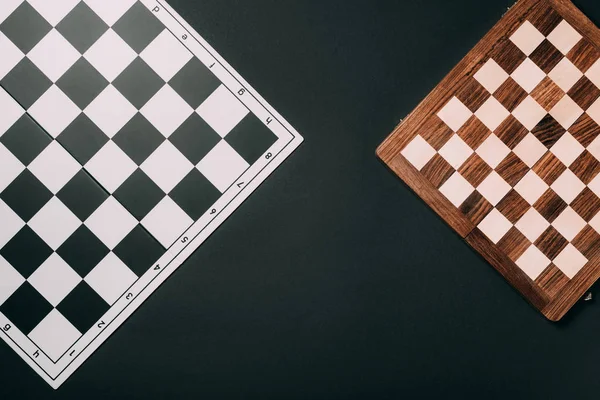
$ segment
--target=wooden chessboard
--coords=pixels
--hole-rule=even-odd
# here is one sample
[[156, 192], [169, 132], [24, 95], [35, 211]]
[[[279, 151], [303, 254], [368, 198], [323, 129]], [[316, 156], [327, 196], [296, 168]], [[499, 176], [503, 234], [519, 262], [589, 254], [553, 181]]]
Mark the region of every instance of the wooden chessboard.
[[557, 321], [577, 302], [600, 276], [600, 31], [568, 0], [520, 0], [502, 19], [385, 141], [378, 150], [378, 156], [457, 232], [550, 320]]

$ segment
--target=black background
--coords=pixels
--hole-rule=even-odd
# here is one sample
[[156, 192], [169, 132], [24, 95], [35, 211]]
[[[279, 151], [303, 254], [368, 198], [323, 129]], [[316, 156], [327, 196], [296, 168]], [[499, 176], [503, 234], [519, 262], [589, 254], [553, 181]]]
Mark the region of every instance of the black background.
[[[304, 143], [128, 321], [56, 393], [7, 346], [0, 343], [0, 397], [10, 399], [266, 399], [523, 398], [532, 399], [597, 398], [600, 394], [600, 303], [579, 303], [560, 324], [548, 322], [375, 158], [375, 149], [402, 118], [408, 114], [504, 13], [513, 0], [414, 0], [410, 1], [286, 0], [169, 0], [170, 4], [306, 138]], [[596, 23], [600, 22], [600, 3], [596, 0], [576, 0], [576, 4]]]

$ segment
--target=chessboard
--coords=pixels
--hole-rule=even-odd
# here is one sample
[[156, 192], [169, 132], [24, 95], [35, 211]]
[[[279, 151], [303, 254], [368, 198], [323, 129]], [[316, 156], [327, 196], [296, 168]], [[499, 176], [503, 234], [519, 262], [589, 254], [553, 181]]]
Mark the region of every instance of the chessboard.
[[520, 0], [502, 19], [378, 149], [378, 156], [459, 234], [550, 320], [559, 320], [585, 293], [600, 275], [600, 31], [567, 0]]
[[162, 0], [4, 0], [0, 7], [0, 336], [55, 389], [62, 384], [193, 251], [299, 146], [303, 138], [253, 90], [179, 15]]

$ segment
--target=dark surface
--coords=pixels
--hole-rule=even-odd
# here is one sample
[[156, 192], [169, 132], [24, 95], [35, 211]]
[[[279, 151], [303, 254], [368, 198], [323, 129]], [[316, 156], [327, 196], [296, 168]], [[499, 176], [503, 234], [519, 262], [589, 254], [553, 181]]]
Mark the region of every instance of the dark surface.
[[[0, 392], [5, 399], [381, 399], [386, 398], [589, 399], [600, 395], [600, 303], [579, 304], [559, 325], [548, 322], [522, 299], [507, 283], [375, 158], [375, 148], [399, 122], [499, 19], [512, 0], [424, 0], [402, 1], [292, 0], [169, 0], [172, 5], [305, 137], [305, 143], [56, 393], [6, 345], [0, 344]], [[596, 22], [600, 22], [600, 4], [595, 0], [579, 0], [575, 2]]]

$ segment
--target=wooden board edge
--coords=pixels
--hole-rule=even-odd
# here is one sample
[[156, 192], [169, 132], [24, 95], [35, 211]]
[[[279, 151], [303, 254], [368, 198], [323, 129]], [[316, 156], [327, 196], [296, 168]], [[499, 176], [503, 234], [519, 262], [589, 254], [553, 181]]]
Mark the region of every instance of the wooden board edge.
[[519, 291], [521, 295], [537, 309], [542, 312], [551, 300], [541, 293], [534, 282], [505, 254], [478, 229], [474, 229], [465, 239], [467, 243], [481, 255], [488, 262], [515, 288]]

